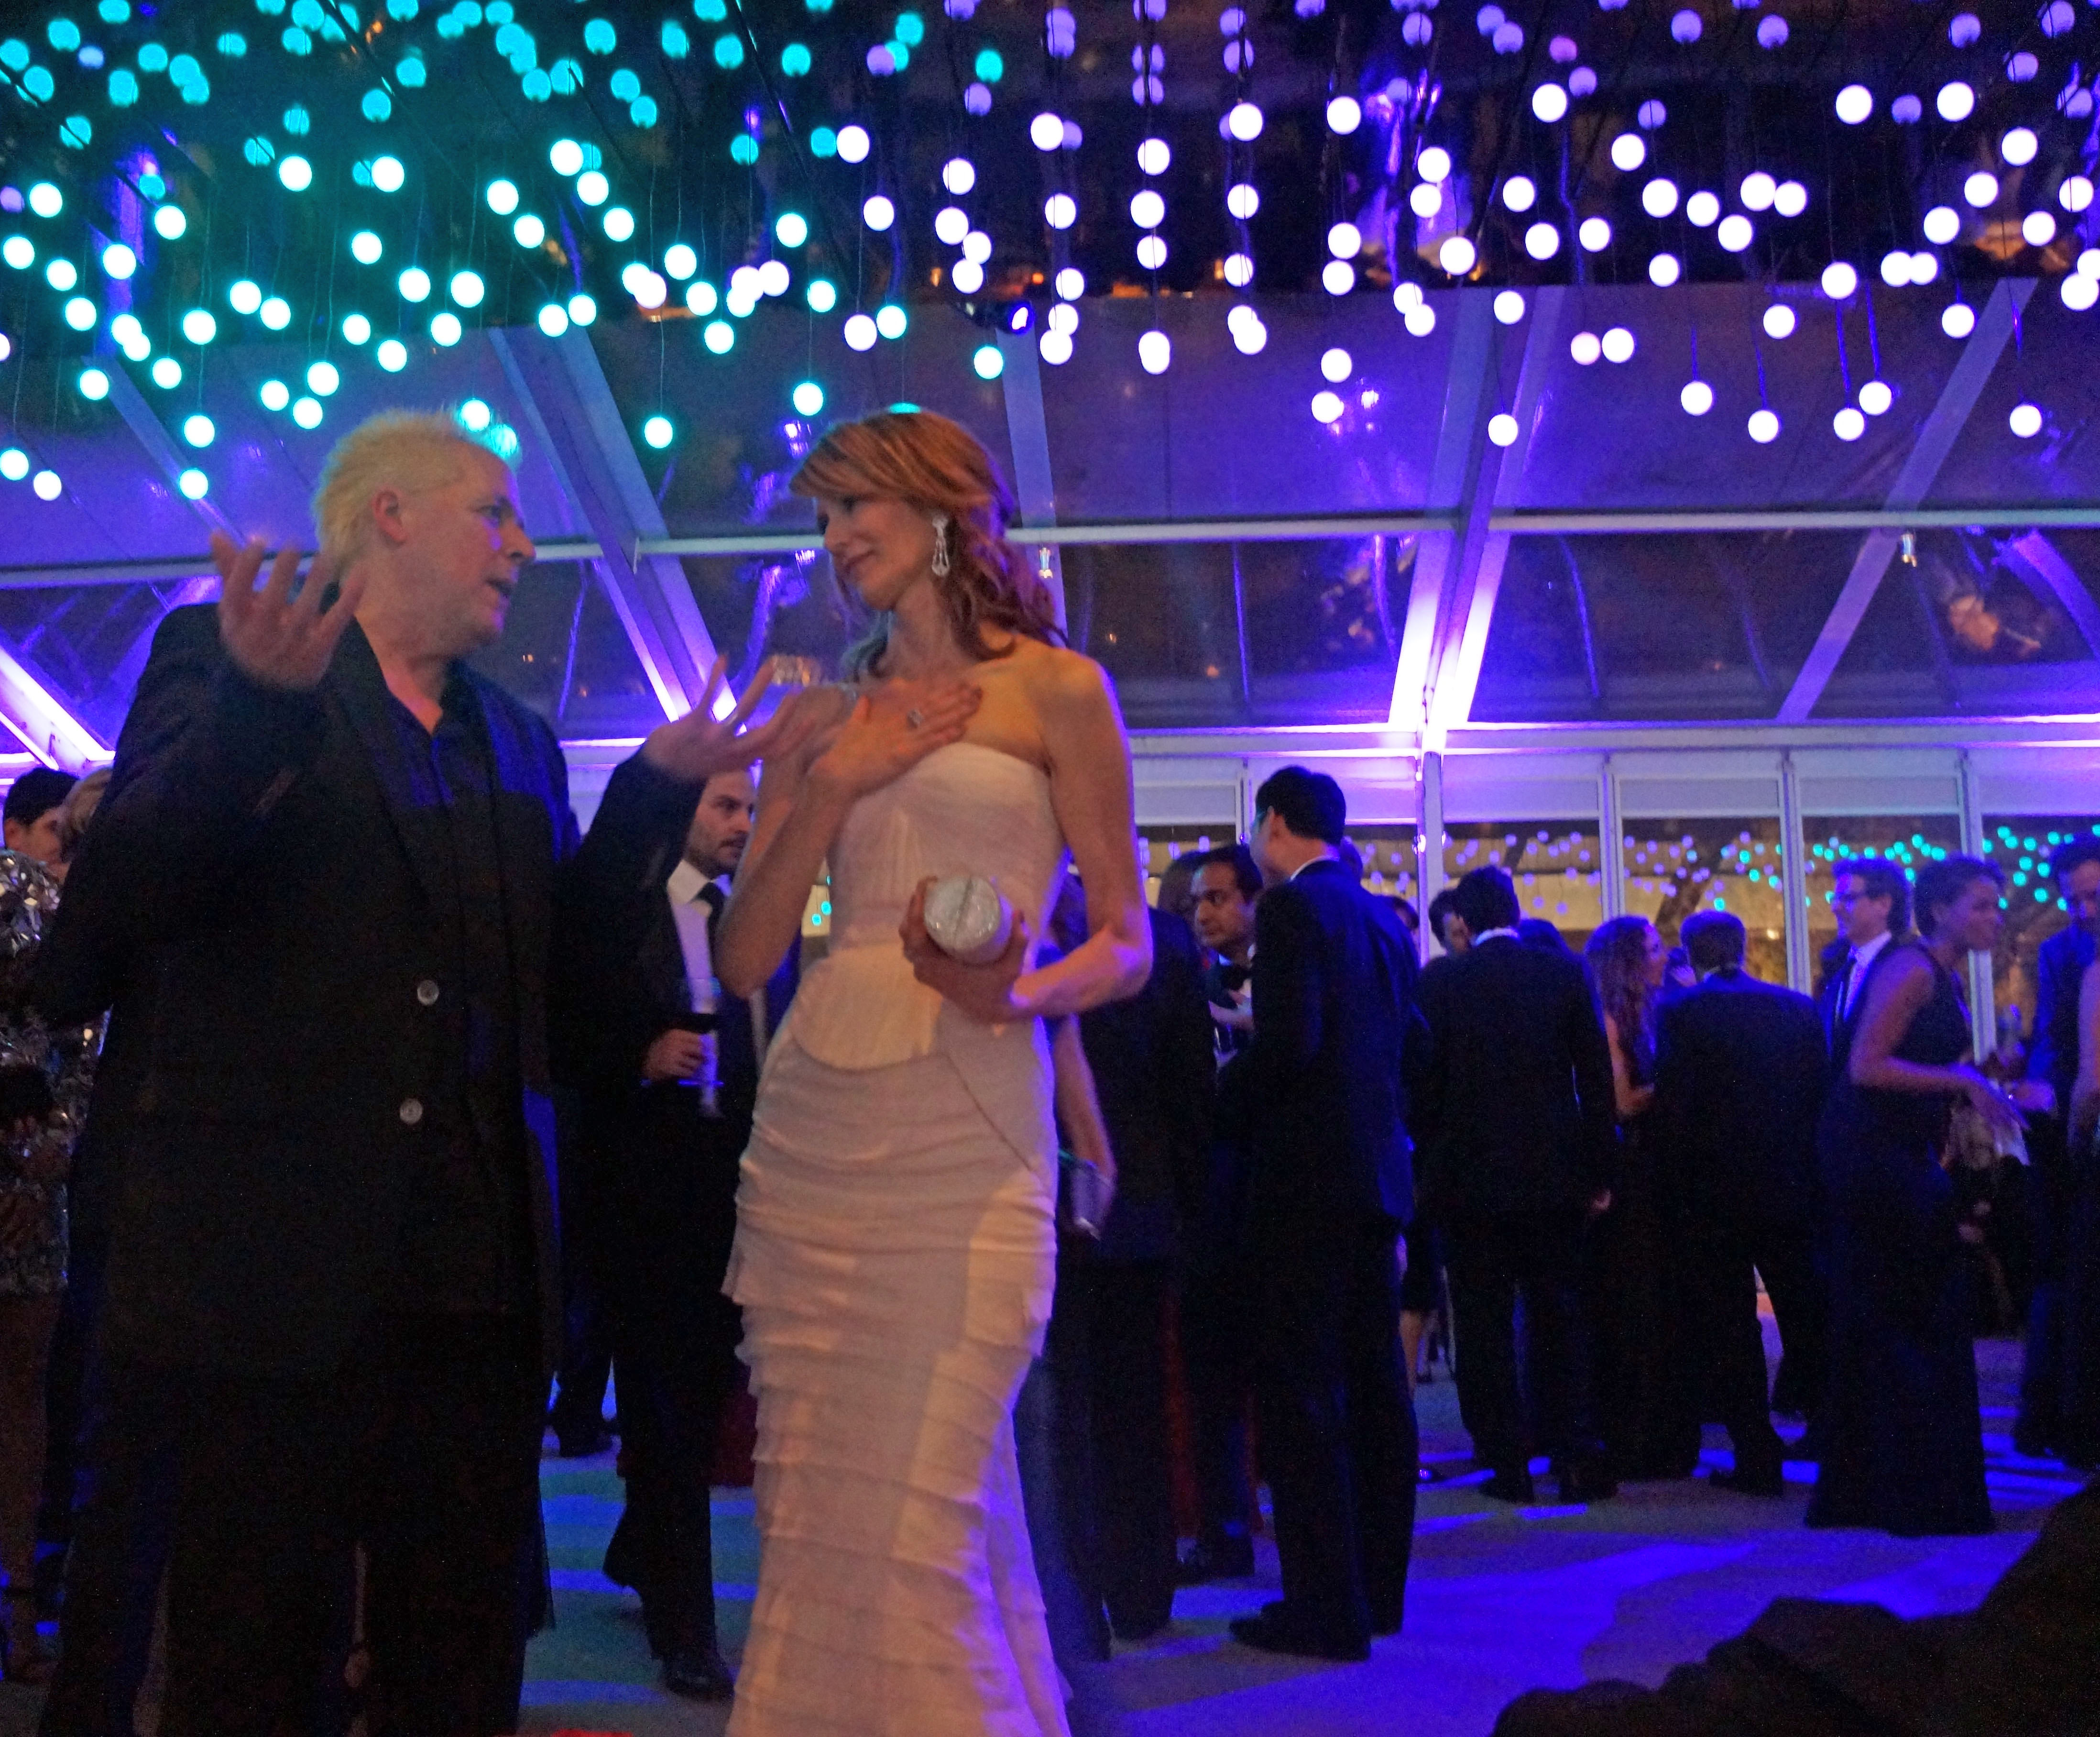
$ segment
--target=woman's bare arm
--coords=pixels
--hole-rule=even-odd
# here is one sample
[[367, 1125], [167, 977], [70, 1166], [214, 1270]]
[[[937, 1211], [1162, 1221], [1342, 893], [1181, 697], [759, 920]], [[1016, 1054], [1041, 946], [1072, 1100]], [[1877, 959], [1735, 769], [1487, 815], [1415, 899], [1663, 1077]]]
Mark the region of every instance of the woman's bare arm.
[[1028, 970], [1029, 939], [1021, 923], [1005, 957], [988, 966], [966, 966], [933, 946], [922, 923], [923, 886], [904, 918], [902, 937], [918, 977], [973, 1018], [991, 1024], [1074, 1014], [1134, 994], [1143, 987], [1151, 969], [1151, 935], [1137, 864], [1128, 748], [1115, 703], [1100, 666], [1075, 653], [1055, 652], [1030, 684], [1047, 754], [1052, 806], [1086, 891], [1090, 934], [1087, 941], [1050, 966]]
[[1653, 1085], [1635, 1085], [1632, 1081], [1630, 1067], [1616, 1021], [1608, 1014], [1604, 1022], [1612, 1062], [1615, 1106], [1621, 1120], [1630, 1119], [1648, 1110], [1654, 1097]]

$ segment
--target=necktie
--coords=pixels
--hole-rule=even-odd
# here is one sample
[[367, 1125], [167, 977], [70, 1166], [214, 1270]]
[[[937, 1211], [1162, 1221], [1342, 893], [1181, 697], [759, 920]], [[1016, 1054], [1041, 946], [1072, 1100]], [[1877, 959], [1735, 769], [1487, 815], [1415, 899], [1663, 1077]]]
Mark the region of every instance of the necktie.
[[1836, 1023], [1842, 1027], [1848, 1014], [1856, 964], [1856, 955], [1848, 955], [1841, 971], [1836, 1001]]

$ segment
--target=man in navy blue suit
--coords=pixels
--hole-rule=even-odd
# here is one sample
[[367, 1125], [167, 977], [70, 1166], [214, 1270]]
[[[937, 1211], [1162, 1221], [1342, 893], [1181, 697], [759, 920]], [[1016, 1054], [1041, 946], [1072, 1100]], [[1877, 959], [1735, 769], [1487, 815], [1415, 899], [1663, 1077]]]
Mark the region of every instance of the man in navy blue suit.
[[1234, 1637], [1262, 1650], [1343, 1660], [1367, 1658], [1372, 1636], [1400, 1630], [1414, 1513], [1418, 1437], [1398, 1350], [1397, 1235], [1412, 1213], [1411, 1146], [1406, 1129], [1405, 1058], [1421, 1049], [1415, 950], [1389, 902], [1365, 893], [1338, 859], [1347, 812], [1340, 788], [1328, 776], [1291, 767], [1269, 777], [1257, 792], [1252, 849], [1267, 888], [1257, 908], [1253, 983], [1254, 1042], [1247, 1055], [1251, 1129], [1246, 1233], [1256, 1332], [1255, 1378], [1264, 1466], [1271, 1489], [1285, 1595], [1258, 1615], [1233, 1621]]

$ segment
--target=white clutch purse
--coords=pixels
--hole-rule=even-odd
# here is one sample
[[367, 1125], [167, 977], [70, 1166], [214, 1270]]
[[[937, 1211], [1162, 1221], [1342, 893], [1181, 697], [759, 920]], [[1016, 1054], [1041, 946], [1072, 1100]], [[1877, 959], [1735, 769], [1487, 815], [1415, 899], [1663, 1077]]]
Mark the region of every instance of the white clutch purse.
[[952, 875], [937, 880], [926, 894], [923, 917], [929, 936], [942, 950], [964, 964], [984, 965], [1000, 958], [1010, 943], [1013, 923], [1013, 909], [994, 882], [976, 875]]

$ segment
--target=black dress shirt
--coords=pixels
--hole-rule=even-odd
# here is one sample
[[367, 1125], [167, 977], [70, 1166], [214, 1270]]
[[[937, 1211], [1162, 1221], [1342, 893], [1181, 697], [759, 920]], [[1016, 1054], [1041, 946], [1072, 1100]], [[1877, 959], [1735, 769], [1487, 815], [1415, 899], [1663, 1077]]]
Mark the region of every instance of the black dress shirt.
[[435, 1016], [436, 1088], [424, 1101], [425, 1163], [415, 1178], [404, 1229], [397, 1308], [509, 1312], [527, 1307], [532, 1296], [523, 1128], [519, 1110], [518, 1018], [494, 810], [494, 773], [481, 708], [457, 670], [446, 685], [439, 726], [430, 732], [397, 697], [384, 695], [410, 802], [403, 820], [407, 843], [430, 888], [435, 973], [419, 990]]

